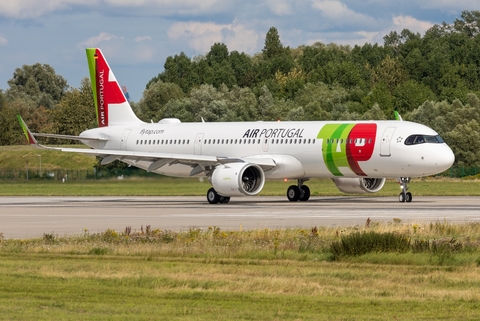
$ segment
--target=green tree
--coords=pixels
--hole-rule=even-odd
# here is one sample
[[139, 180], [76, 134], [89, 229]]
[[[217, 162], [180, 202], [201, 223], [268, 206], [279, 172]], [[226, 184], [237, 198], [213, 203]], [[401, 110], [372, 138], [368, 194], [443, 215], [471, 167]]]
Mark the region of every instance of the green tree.
[[83, 131], [97, 126], [95, 108], [89, 79], [87, 78], [82, 79], [80, 88], [71, 90], [67, 92], [52, 113], [52, 120], [55, 133], [69, 135], [78, 135]]
[[17, 144], [26, 144], [25, 136], [22, 135], [22, 130], [17, 121], [16, 116], [19, 112], [17, 109], [13, 108], [10, 104], [6, 104], [0, 111], [0, 146], [14, 145]]
[[190, 90], [191, 88], [199, 84], [199, 78], [194, 67], [194, 62], [193, 64], [191, 60], [183, 51], [180, 54], [173, 57], [169, 56], [166, 60], [164, 66], [164, 71], [150, 81], [147, 85], [147, 89], [151, 84], [155, 83], [160, 80], [166, 83], [174, 83], [178, 85], [186, 95]]
[[236, 84], [241, 87], [251, 87], [255, 84], [256, 72], [253, 65], [251, 58], [244, 53], [240, 53], [236, 51], [232, 51], [229, 56], [229, 61], [235, 77], [236, 79]]
[[450, 142], [450, 146], [455, 155], [456, 164], [463, 166], [480, 166], [480, 124], [474, 119], [464, 124], [459, 124], [451, 131], [445, 134], [444, 138], [447, 143]]
[[393, 103], [394, 99], [390, 92], [388, 87], [383, 83], [379, 83], [373, 88], [371, 92], [366, 96], [362, 99], [362, 104], [368, 109], [374, 106], [374, 104], [378, 104], [385, 114], [386, 115], [391, 115], [393, 118]]
[[180, 99], [184, 97], [183, 91], [177, 84], [173, 83], [165, 83], [160, 80], [152, 84], [144, 91], [143, 96], [138, 105], [140, 111], [139, 116], [143, 121], [149, 122], [152, 120], [158, 121], [157, 116], [164, 114], [165, 105], [171, 100]]
[[464, 34], [470, 38], [474, 38], [480, 34], [480, 11], [476, 10], [471, 11], [463, 11], [461, 15], [461, 19], [456, 18], [453, 24], [451, 25], [443, 23], [443, 27], [447, 30], [451, 31], [453, 33], [460, 33]]
[[266, 35], [264, 47], [262, 50], [263, 55], [265, 59], [271, 59], [282, 55], [285, 54], [285, 47], [284, 49], [282, 42], [281, 44], [280, 37], [278, 31], [275, 27], [271, 27], [268, 31]]
[[392, 95], [396, 87], [401, 84], [408, 80], [408, 75], [403, 66], [401, 62], [397, 59], [388, 56], [373, 70], [372, 79], [372, 83], [374, 87], [377, 83], [381, 83], [386, 86], [386, 87]]
[[384, 112], [377, 102], [372, 107], [363, 114], [361, 118], [363, 120], [387, 120], [388, 118]]
[[18, 68], [14, 71], [13, 78], [8, 81], [10, 87], [6, 93], [10, 101], [15, 100], [13, 99], [27, 97], [36, 103], [36, 107], [42, 106], [51, 109], [63, 98], [68, 88], [67, 81], [61, 76], [56, 74], [54, 70], [50, 65], [37, 63], [33, 65], [25, 65], [21, 68]]
[[262, 58], [258, 65], [257, 81], [267, 85], [272, 93], [277, 93], [274, 87], [268, 85], [273, 83], [266, 80], [273, 80], [277, 72], [284, 74], [290, 72], [295, 65], [294, 59], [290, 54], [290, 49], [283, 46], [279, 37], [278, 31], [275, 27], [271, 27], [267, 33], [264, 47], [262, 51]]
[[419, 106], [428, 100], [435, 100], [436, 97], [429, 87], [414, 80], [410, 80], [403, 83], [396, 87], [394, 94], [394, 109], [402, 114], [411, 111]]

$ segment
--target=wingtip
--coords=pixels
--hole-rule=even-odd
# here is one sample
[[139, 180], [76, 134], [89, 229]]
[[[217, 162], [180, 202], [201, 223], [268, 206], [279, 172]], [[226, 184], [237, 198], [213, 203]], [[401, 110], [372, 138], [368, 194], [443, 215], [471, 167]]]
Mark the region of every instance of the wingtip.
[[32, 145], [39, 146], [39, 144], [29, 129], [25, 122], [20, 115], [17, 115], [17, 118], [23, 131], [26, 138], [29, 144]]

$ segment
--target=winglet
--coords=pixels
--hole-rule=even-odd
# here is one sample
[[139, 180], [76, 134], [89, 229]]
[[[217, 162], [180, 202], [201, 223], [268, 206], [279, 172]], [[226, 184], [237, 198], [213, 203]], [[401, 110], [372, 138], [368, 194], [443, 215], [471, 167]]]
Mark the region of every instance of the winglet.
[[39, 144], [29, 129], [24, 121], [20, 115], [17, 115], [17, 118], [23, 130], [27, 140], [30, 145], [40, 146]]
[[394, 111], [395, 119], [400, 121], [404, 121], [403, 120], [400, 114], [396, 111]]

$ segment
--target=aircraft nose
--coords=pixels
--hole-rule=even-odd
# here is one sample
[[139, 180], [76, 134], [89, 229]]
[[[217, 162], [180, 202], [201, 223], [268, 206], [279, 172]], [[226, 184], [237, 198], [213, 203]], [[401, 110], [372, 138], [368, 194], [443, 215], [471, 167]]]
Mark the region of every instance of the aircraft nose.
[[436, 165], [441, 168], [442, 168], [443, 171], [449, 169], [453, 164], [455, 160], [455, 156], [453, 152], [448, 145], [445, 144], [443, 149], [438, 157]]

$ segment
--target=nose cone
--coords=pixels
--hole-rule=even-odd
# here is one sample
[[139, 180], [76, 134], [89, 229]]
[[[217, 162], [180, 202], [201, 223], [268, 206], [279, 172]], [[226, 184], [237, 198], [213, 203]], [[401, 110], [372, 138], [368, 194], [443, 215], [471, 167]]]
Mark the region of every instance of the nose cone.
[[438, 168], [438, 172], [442, 172], [449, 169], [453, 164], [455, 160], [455, 157], [453, 152], [447, 144], [442, 144], [442, 148], [436, 156], [436, 160], [435, 164]]

